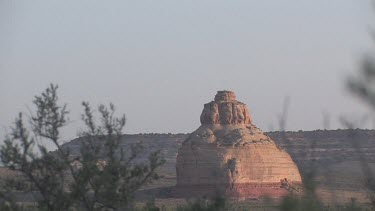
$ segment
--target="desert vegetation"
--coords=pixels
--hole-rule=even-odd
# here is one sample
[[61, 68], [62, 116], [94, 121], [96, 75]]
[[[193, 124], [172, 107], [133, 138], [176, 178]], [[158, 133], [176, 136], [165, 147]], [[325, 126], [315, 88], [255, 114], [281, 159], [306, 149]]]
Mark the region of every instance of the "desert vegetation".
[[[14, 171], [21, 178], [15, 182], [13, 177], [5, 177], [1, 185], [1, 210], [17, 210], [23, 208], [16, 203], [15, 194], [20, 193], [25, 194], [37, 203], [36, 209], [41, 210], [119, 210], [123, 209], [130, 210], [134, 209], [134, 192], [144, 185], [159, 178], [156, 169], [164, 163], [159, 151], [151, 152], [147, 163], [137, 163], [133, 162], [142, 151], [142, 146], [138, 144], [133, 145], [126, 150], [119, 148], [119, 138], [122, 134], [122, 130], [125, 125], [125, 116], [115, 117], [115, 108], [113, 104], [108, 107], [101, 105], [97, 108], [100, 114], [99, 123], [95, 118], [94, 113], [87, 102], [83, 102], [84, 112], [82, 119], [87, 127], [87, 130], [79, 132], [82, 139], [79, 156], [71, 156], [70, 152], [62, 148], [60, 141], [60, 131], [67, 123], [68, 110], [66, 105], [59, 103], [56, 85], [51, 84], [44, 92], [34, 98], [35, 111], [30, 116], [26, 125], [23, 112], [19, 114], [11, 131], [4, 141], [0, 154], [4, 166]], [[45, 146], [46, 142], [52, 143], [56, 149], [54, 152], [49, 152]]]

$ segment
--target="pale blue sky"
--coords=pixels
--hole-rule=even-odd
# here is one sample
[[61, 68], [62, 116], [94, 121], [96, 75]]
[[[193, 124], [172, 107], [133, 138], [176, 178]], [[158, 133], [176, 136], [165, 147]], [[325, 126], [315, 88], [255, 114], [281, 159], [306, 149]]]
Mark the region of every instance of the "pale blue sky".
[[24, 1], [0, 0], [0, 97], [1, 101], [0, 118], [1, 136], [19, 111], [27, 111], [34, 95], [39, 93], [51, 82], [59, 84], [61, 99], [68, 103], [72, 124], [63, 131], [67, 139], [74, 137], [80, 124], [81, 101], [86, 100], [94, 104], [112, 102], [117, 105], [118, 111], [126, 114], [128, 121], [125, 132], [130, 133], [153, 132], [191, 132], [199, 126], [199, 117], [204, 104], [212, 100], [217, 90], [232, 90], [236, 92], [239, 100], [247, 104], [253, 116], [255, 124], [265, 131], [278, 128], [277, 115], [281, 112], [284, 97], [289, 95], [291, 103], [287, 126], [289, 130], [311, 130], [323, 127], [322, 112], [330, 113], [331, 119], [331, 128], [341, 127], [337, 120], [340, 115], [361, 116], [369, 110], [350, 96], [344, 88], [344, 79], [355, 71], [362, 55], [375, 47], [370, 38], [369, 33], [375, 13], [370, 0], [271, 0], [255, 1], [251, 0], [229, 1], [212, 0], [202, 1], [151, 0], [143, 1], [43, 0]]

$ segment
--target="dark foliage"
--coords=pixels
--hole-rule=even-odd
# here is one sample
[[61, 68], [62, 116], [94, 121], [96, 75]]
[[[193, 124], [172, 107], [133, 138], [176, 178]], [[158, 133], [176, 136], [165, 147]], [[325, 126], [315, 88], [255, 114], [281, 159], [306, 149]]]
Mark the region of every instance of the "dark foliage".
[[[31, 130], [25, 125], [22, 112], [19, 114], [10, 133], [6, 138], [0, 152], [0, 158], [6, 167], [21, 172], [26, 181], [38, 191], [34, 199], [38, 201], [39, 210], [108, 210], [123, 210], [132, 209], [134, 192], [143, 185], [159, 177], [154, 170], [164, 163], [158, 151], [150, 154], [148, 163], [137, 163], [133, 162], [142, 149], [138, 144], [125, 152], [119, 145], [120, 140], [125, 123], [125, 116], [116, 117], [114, 104], [110, 104], [109, 108], [103, 105], [99, 105], [100, 122], [96, 122], [91, 108], [87, 102], [83, 102], [84, 110], [82, 118], [88, 129], [80, 134], [83, 138], [80, 156], [76, 157], [72, 156], [68, 150], [62, 148], [61, 143], [60, 131], [67, 123], [67, 112], [66, 105], [58, 105], [57, 86], [51, 84], [40, 96], [36, 96], [33, 102], [36, 110], [29, 119]], [[19, 187], [18, 183], [7, 182], [2, 189], [1, 197], [3, 206], [2, 210], [18, 210], [11, 193], [21, 188], [24, 193], [31, 192], [32, 188]], [[54, 153], [48, 152], [47, 148], [41, 143], [51, 142], [57, 149]], [[79, 167], [74, 166], [73, 162], [80, 163]]]
[[199, 199], [187, 201], [187, 204], [182, 206], [177, 207], [177, 211], [223, 211], [228, 210], [230, 209], [226, 206], [227, 204], [225, 199], [221, 197], [217, 197], [213, 200], [203, 199]]

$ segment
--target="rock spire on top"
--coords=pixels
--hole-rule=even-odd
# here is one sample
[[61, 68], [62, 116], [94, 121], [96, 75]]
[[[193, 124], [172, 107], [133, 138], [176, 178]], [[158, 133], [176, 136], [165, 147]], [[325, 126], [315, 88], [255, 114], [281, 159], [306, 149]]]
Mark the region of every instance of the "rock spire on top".
[[215, 96], [215, 101], [234, 101], [236, 100], [236, 96], [234, 92], [233, 91], [229, 91], [225, 90], [223, 91], [218, 91], [216, 95]]
[[236, 100], [236, 96], [234, 92], [225, 90], [223, 91], [218, 91], [215, 97], [215, 100], [209, 103], [205, 104], [200, 119], [202, 125], [219, 124], [225, 125], [234, 124], [252, 124], [252, 119], [246, 104], [243, 103]]

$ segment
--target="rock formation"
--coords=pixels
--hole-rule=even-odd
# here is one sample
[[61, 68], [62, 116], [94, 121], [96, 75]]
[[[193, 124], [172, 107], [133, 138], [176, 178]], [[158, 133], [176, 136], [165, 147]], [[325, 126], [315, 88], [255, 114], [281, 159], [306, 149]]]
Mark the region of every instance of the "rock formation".
[[296, 184], [301, 184], [301, 177], [298, 168], [287, 153], [279, 149], [274, 142], [252, 123], [250, 114], [245, 104], [237, 101], [234, 93], [230, 91], [219, 91], [212, 102], [205, 104], [200, 120], [202, 125], [185, 140], [178, 152], [176, 164], [177, 181], [176, 192], [188, 196], [196, 196], [213, 195], [217, 193], [223, 194], [234, 197], [247, 197], [256, 198], [263, 195], [267, 195], [275, 197], [281, 196], [287, 193], [285, 189], [281, 187], [281, 182], [286, 181]]
[[200, 121], [202, 125], [220, 124], [224, 125], [235, 124], [251, 124], [251, 117], [246, 105], [238, 101], [236, 101], [236, 97], [234, 93], [229, 91], [219, 91], [215, 97], [215, 101], [213, 101], [204, 105], [204, 109], [201, 115]]

